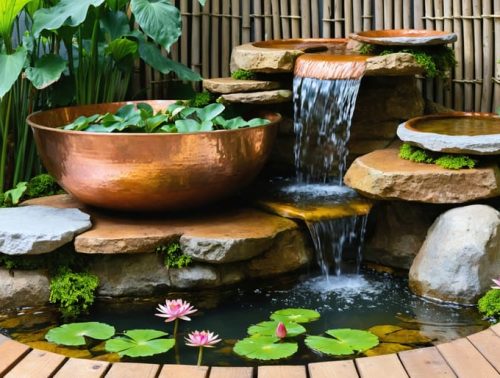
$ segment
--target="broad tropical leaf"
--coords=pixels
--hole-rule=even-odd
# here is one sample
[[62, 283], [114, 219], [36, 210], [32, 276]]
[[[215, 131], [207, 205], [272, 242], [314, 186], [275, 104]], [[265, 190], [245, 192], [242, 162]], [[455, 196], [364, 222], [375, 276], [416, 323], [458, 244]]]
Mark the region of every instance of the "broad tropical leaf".
[[138, 52], [138, 47], [137, 42], [124, 38], [116, 39], [110, 42], [106, 48], [106, 53], [110, 54], [115, 61], [119, 62], [128, 57], [134, 56]]
[[15, 53], [9, 54], [0, 53], [0, 101], [4, 96], [11, 88], [18, 78], [23, 68], [26, 59], [27, 53], [26, 49], [23, 47], [18, 47]]
[[308, 347], [315, 351], [330, 355], [348, 355], [368, 350], [378, 345], [379, 343], [377, 336], [367, 331], [348, 329], [335, 329], [326, 331], [327, 334], [336, 338], [317, 336], [310, 336], [306, 337], [305, 342]]
[[34, 17], [33, 32], [36, 37], [44, 30], [54, 30], [64, 25], [75, 27], [83, 23], [87, 15], [90, 6], [97, 7], [104, 3], [105, 0], [80, 0], [76, 1], [72, 0], [61, 0], [58, 4], [50, 8], [42, 8], [35, 12]]
[[177, 41], [181, 34], [181, 16], [179, 11], [172, 3], [167, 0], [131, 0], [131, 9], [136, 21], [145, 33], [168, 51], [173, 44]]
[[320, 314], [316, 311], [307, 309], [297, 308], [291, 308], [287, 309], [278, 310], [271, 315], [271, 319], [277, 321], [288, 322], [303, 323], [307, 323], [316, 320], [320, 318]]
[[275, 342], [279, 339], [275, 337], [263, 337], [256, 337], [246, 338], [237, 342], [234, 347], [234, 352], [239, 355], [250, 359], [267, 360], [276, 360], [289, 357], [296, 353], [298, 349], [298, 344], [289, 342]]
[[9, 201], [13, 205], [17, 205], [26, 191], [27, 191], [27, 182], [19, 182], [16, 186], [15, 188], [9, 190], [4, 193], [4, 201]]
[[77, 323], [65, 324], [59, 327], [49, 330], [45, 337], [47, 341], [68, 346], [80, 346], [86, 344], [85, 337], [87, 337], [99, 340], [106, 340], [112, 337], [115, 333], [114, 327], [103, 323], [95, 322], [86, 322], [84, 323]]
[[13, 24], [16, 18], [21, 12], [24, 7], [32, 0], [0, 0], [0, 36], [5, 39], [10, 39]]
[[[278, 321], [265, 321], [249, 327], [247, 331], [249, 335], [274, 336], [276, 336], [276, 329], [279, 323]], [[290, 322], [284, 323], [287, 333], [287, 337], [294, 337], [302, 334], [306, 332], [305, 328], [299, 324]]]
[[105, 348], [108, 352], [121, 354], [121, 356], [138, 357], [145, 357], [167, 352], [169, 350], [175, 345], [175, 340], [162, 338], [163, 337], [169, 335], [165, 332], [154, 330], [144, 330], [132, 330], [124, 332], [125, 337], [119, 337], [106, 341]]
[[202, 122], [205, 121], [211, 121], [213, 120], [218, 116], [225, 110], [225, 106], [221, 104], [217, 103], [213, 103], [208, 105], [203, 108], [198, 109], [196, 112], [198, 117]]
[[107, 3], [108, 7], [115, 11], [120, 9], [126, 5], [128, 1], [129, 0], [106, 0], [106, 5]]
[[52, 54], [47, 54], [36, 60], [35, 67], [28, 67], [25, 72], [27, 77], [37, 89], [43, 89], [58, 81], [61, 75], [64, 71], [66, 67], [66, 60], [58, 55]]
[[100, 23], [105, 33], [107, 41], [112, 41], [126, 35], [130, 33], [130, 29], [129, 20], [126, 14], [122, 11], [112, 12], [107, 11], [100, 19]]

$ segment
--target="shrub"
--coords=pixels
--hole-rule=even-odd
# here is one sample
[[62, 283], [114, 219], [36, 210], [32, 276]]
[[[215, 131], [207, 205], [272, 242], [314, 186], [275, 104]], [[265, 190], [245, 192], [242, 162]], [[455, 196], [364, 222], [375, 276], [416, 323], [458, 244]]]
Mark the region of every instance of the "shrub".
[[500, 319], [500, 289], [491, 289], [481, 298], [479, 299], [478, 303], [478, 307], [479, 311], [487, 317], [491, 318], [495, 318], [496, 320]]

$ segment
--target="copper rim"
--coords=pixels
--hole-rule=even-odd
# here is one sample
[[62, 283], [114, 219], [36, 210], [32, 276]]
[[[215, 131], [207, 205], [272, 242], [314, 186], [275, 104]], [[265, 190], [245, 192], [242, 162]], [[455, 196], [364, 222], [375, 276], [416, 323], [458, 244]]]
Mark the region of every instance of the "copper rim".
[[448, 112], [446, 113], [442, 113], [429, 115], [418, 117], [413, 118], [405, 122], [405, 128], [416, 132], [423, 133], [427, 133], [424, 131], [422, 131], [417, 128], [418, 124], [426, 121], [450, 118], [465, 118], [488, 119], [498, 119], [500, 122], [500, 116], [494, 113], [480, 112]]

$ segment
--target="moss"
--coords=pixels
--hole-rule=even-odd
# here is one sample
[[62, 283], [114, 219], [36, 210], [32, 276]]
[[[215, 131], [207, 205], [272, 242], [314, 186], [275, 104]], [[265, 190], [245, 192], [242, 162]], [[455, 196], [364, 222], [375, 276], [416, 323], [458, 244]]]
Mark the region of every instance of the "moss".
[[419, 163], [429, 163], [427, 164], [433, 163], [434, 159], [430, 156], [428, 152], [420, 148], [411, 145], [405, 142], [400, 148], [399, 157], [403, 159], [408, 160]]
[[47, 270], [52, 274], [55, 274], [63, 267], [69, 268], [75, 270], [82, 270], [87, 266], [84, 256], [75, 252], [69, 245], [60, 248], [54, 252], [38, 255], [23, 255], [15, 256], [3, 254], [0, 253], [0, 267], [10, 270], [36, 270], [40, 269]]
[[360, 54], [367, 55], [373, 55], [376, 53], [376, 49], [374, 45], [365, 43], [362, 43], [359, 48], [358, 51]]
[[186, 267], [190, 265], [192, 261], [191, 257], [183, 253], [180, 244], [176, 242], [171, 244], [167, 246], [161, 246], [157, 248], [156, 252], [163, 256], [164, 266], [168, 268], [176, 268], [178, 269]]
[[253, 80], [256, 78], [256, 74], [254, 72], [242, 69], [238, 69], [231, 73], [231, 77], [234, 79], [239, 80]]
[[35, 198], [57, 194], [61, 189], [54, 178], [48, 174], [41, 174], [34, 177], [28, 182], [26, 194], [28, 196], [31, 198]]
[[452, 169], [473, 168], [477, 165], [477, 161], [467, 156], [463, 155], [443, 155], [435, 160], [435, 164], [447, 169]]
[[95, 292], [99, 284], [98, 276], [87, 273], [76, 273], [66, 268], [60, 270], [58, 274], [52, 278], [50, 285], [50, 302], [58, 305], [64, 319], [73, 319], [82, 314], [86, 314], [93, 303], [95, 298]]
[[479, 299], [478, 303], [478, 307], [479, 311], [487, 317], [491, 318], [495, 318], [496, 320], [500, 320], [500, 289], [491, 289], [481, 298]]
[[457, 155], [443, 154], [427, 151], [421, 148], [413, 146], [405, 142], [400, 148], [399, 155], [400, 158], [418, 163], [435, 164], [447, 169], [455, 169], [453, 170], [468, 168], [473, 168], [477, 165], [478, 161], [471, 158], [465, 155]]

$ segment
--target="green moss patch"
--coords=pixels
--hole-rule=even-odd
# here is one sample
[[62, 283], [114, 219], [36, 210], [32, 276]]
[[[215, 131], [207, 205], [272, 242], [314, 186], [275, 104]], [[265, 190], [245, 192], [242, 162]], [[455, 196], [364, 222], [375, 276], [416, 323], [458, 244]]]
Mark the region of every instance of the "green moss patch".
[[479, 161], [474, 159], [466, 155], [460, 155], [444, 154], [428, 151], [424, 149], [405, 143], [400, 148], [399, 157], [403, 159], [418, 163], [435, 164], [442, 167], [442, 168], [455, 170], [469, 168], [475, 168]]

